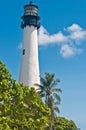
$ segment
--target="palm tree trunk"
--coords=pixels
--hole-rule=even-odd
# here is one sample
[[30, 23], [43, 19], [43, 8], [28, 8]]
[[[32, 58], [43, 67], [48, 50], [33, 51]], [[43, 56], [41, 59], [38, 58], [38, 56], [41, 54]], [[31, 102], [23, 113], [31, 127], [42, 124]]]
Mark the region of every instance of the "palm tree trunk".
[[52, 113], [50, 116], [50, 130], [53, 130], [52, 123]]
[[53, 130], [52, 125], [51, 123], [50, 126], [50, 130]]

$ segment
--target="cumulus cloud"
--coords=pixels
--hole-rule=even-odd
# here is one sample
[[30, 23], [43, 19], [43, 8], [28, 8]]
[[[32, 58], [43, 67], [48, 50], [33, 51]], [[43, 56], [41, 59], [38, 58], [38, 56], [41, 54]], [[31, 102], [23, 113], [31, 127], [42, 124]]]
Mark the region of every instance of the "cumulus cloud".
[[66, 41], [67, 40], [67, 36], [66, 38], [61, 32], [55, 33], [57, 34], [50, 35], [47, 31], [42, 25], [39, 31], [39, 45], [45, 45], [49, 44], [56, 43], [58, 44]]
[[86, 30], [85, 30], [82, 28], [77, 24], [73, 24], [72, 26], [66, 28], [65, 30], [69, 32], [70, 34], [69, 33], [69, 38], [72, 40], [76, 40], [76, 44], [78, 40], [79, 41], [84, 40], [86, 39]]
[[66, 27], [68, 28], [64, 29], [72, 32], [77, 31], [81, 31], [83, 29], [77, 24], [72, 24], [72, 26]]
[[64, 29], [64, 33], [61, 31], [60, 31], [55, 34], [51, 34], [53, 35], [49, 34], [49, 33], [42, 25], [39, 31], [39, 45], [43, 45], [54, 44], [60, 45], [61, 49], [60, 48], [60, 53], [64, 58], [68, 58], [75, 55], [80, 54], [83, 52], [83, 51], [80, 45], [82, 45], [79, 43], [84, 43], [81, 41], [86, 40], [86, 30], [81, 27], [79, 26], [81, 25], [76, 24], [72, 24], [72, 25]]
[[83, 50], [81, 49], [76, 48], [68, 44], [64, 44], [61, 48], [60, 53], [64, 58], [68, 58], [77, 54], [81, 54]]

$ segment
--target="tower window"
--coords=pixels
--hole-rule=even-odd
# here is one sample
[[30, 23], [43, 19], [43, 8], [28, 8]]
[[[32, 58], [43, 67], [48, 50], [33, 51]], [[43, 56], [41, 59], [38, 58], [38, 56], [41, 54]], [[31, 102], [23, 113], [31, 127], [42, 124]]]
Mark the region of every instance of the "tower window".
[[24, 48], [22, 54], [25, 55], [25, 50]]

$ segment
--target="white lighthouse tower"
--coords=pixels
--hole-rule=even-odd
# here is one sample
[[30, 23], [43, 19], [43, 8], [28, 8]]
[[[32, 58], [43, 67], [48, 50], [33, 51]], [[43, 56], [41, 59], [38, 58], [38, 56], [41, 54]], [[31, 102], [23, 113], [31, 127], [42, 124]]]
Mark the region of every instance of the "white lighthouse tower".
[[33, 4], [31, 0], [30, 3], [24, 6], [24, 15], [22, 17], [22, 22], [21, 26], [24, 30], [23, 38], [22, 51], [21, 67], [20, 69], [19, 82], [24, 84], [29, 87], [34, 87], [36, 90], [37, 88], [38, 87], [33, 84], [38, 84], [40, 83], [39, 70], [38, 52], [38, 36], [37, 31], [40, 26], [39, 22], [40, 18], [38, 15], [38, 6]]

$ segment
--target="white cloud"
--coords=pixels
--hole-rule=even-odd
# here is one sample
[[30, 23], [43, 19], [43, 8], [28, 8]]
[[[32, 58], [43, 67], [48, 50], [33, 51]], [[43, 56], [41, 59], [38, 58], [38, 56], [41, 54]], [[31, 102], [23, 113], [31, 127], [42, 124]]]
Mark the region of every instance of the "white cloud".
[[72, 25], [64, 29], [65, 32], [64, 33], [61, 31], [60, 31], [55, 34], [50, 35], [48, 31], [42, 26], [41, 27], [39, 31], [39, 45], [44, 45], [53, 44], [57, 44], [58, 46], [58, 43], [61, 47], [60, 53], [64, 58], [68, 58], [75, 55], [83, 53], [82, 52], [82, 50], [80, 45], [84, 42], [81, 41], [86, 40], [86, 30], [82, 28], [77, 24], [72, 24]]
[[58, 44], [59, 42], [59, 44], [66, 41], [67, 40], [67, 36], [66, 38], [61, 32], [55, 33], [57, 34], [50, 35], [47, 31], [42, 25], [39, 31], [39, 45], [45, 45], [49, 44], [56, 43]]
[[82, 28], [77, 24], [73, 24], [72, 26], [66, 28], [65, 30], [69, 32], [70, 34], [69, 33], [69, 38], [72, 40], [76, 40], [76, 44], [77, 42], [77, 41], [81, 40], [85, 40], [86, 38], [86, 30], [85, 30]]
[[64, 30], [67, 30], [73, 32], [77, 31], [81, 31], [83, 29], [77, 24], [71, 24], [73, 25], [68, 27]]
[[83, 50], [82, 49], [74, 48], [75, 47], [68, 45], [70, 44], [65, 44], [61, 47], [60, 54], [63, 56], [61, 57], [68, 58], [77, 54], [78, 54], [82, 53]]

